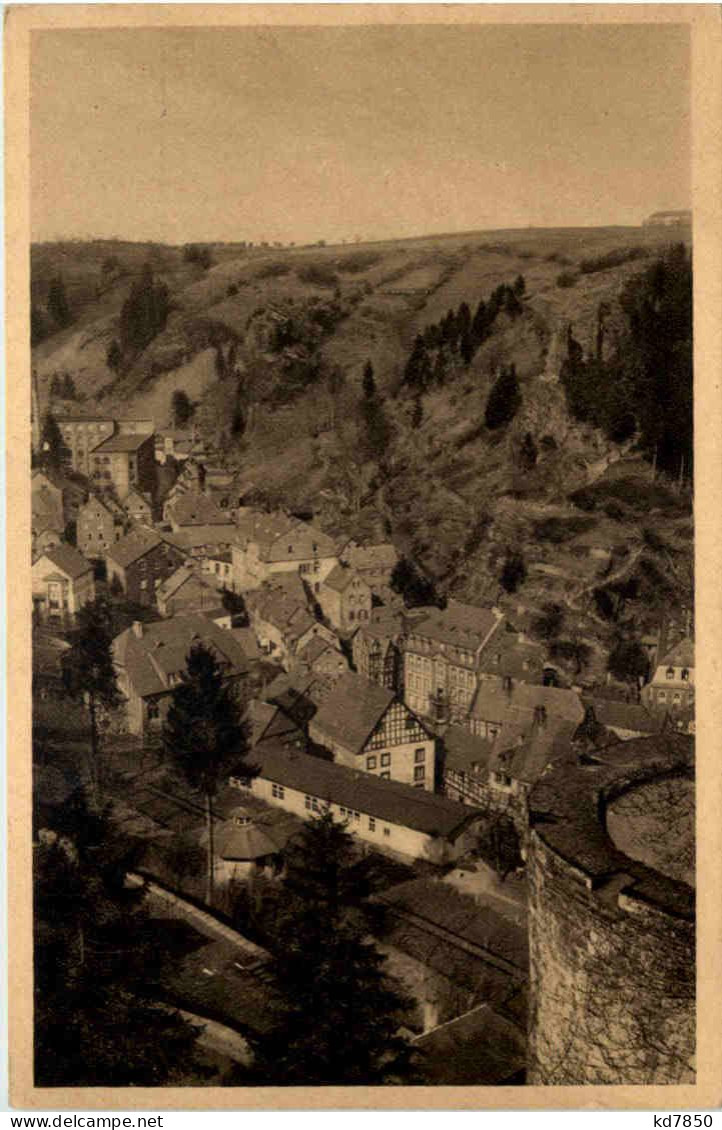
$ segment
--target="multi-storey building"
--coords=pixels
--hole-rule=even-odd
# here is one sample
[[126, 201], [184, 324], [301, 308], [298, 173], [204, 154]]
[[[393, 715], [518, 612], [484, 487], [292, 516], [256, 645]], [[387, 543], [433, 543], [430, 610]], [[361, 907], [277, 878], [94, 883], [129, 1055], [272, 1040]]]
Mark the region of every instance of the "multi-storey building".
[[156, 473], [154, 427], [152, 420], [116, 420], [105, 417], [65, 417], [57, 418], [63, 441], [66, 462], [76, 471], [84, 475], [100, 490], [113, 487], [122, 501], [134, 487], [151, 495], [155, 491]]
[[320, 585], [338, 563], [334, 542], [330, 537], [305, 522], [281, 513], [269, 514], [251, 508], [237, 511], [236, 524], [238, 528], [232, 549], [233, 571], [233, 588], [239, 593], [257, 588], [276, 574], [297, 572], [316, 593], [320, 592]]
[[43, 552], [31, 566], [33, 610], [36, 618], [42, 621], [50, 620], [62, 625], [71, 623], [78, 612], [95, 598], [95, 588], [92, 564], [74, 547], [66, 544], [57, 544]]
[[372, 607], [372, 591], [368, 584], [352, 569], [337, 564], [320, 584], [318, 591], [318, 601], [326, 617], [335, 628], [345, 631], [354, 630], [358, 625], [369, 621]]
[[641, 697], [648, 709], [661, 713], [674, 713], [693, 708], [695, 700], [695, 667], [694, 644], [691, 638], [687, 636], [681, 640], [661, 658], [657, 665], [651, 682], [642, 689]]
[[106, 554], [107, 579], [111, 589], [118, 583], [130, 601], [143, 605], [154, 605], [156, 589], [187, 559], [187, 555], [169, 540], [148, 527], [137, 527], [108, 550]]
[[412, 624], [404, 640], [404, 699], [413, 710], [440, 721], [462, 721], [467, 715], [480, 680], [482, 653], [503, 630], [504, 620], [499, 610], [450, 602], [445, 610], [434, 609], [425, 617]]
[[309, 738], [330, 750], [338, 763], [386, 779], [398, 781], [433, 791], [435, 780], [435, 739], [408, 707], [391, 691], [367, 680], [355, 673], [348, 672], [337, 679], [309, 724]]
[[393, 691], [403, 691], [403, 656], [401, 643], [406, 629], [404, 615], [399, 612], [389, 612], [379, 609], [368, 622], [364, 622], [355, 632], [352, 642], [352, 656], [355, 669], [367, 679]]
[[91, 495], [78, 514], [76, 525], [76, 540], [78, 548], [90, 559], [103, 559], [110, 548], [123, 537], [128, 524], [126, 516], [119, 506], [112, 499]]

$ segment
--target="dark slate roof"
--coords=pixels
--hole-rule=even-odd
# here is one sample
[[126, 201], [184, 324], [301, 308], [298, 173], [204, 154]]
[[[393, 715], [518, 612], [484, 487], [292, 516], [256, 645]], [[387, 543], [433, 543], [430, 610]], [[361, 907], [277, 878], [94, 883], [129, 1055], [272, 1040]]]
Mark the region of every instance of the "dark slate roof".
[[494, 741], [474, 735], [461, 726], [448, 726], [443, 735], [443, 742], [445, 750], [444, 766], [446, 770], [459, 771], [467, 771], [472, 768], [484, 769], [488, 765]]
[[153, 433], [122, 433], [122, 432], [108, 438], [93, 449], [93, 453], [118, 452], [132, 452], [138, 449], [144, 443], [153, 437]]
[[431, 609], [426, 617], [409, 628], [410, 633], [438, 643], [448, 644], [475, 651], [486, 642], [494, 631], [503, 623], [503, 619], [493, 608], [472, 606], [450, 601], [445, 609]]
[[125, 667], [133, 689], [141, 697], [166, 692], [169, 688], [168, 675], [184, 670], [188, 653], [194, 643], [201, 642], [231, 664], [230, 675], [244, 674], [248, 668], [248, 663], [241, 645], [232, 633], [220, 627], [200, 613], [189, 613], [161, 621], [143, 624], [141, 638], [137, 637], [131, 626], [113, 640], [113, 654], [116, 664]]
[[553, 761], [573, 758], [572, 742], [578, 725], [567, 720], [551, 717], [542, 726], [532, 722], [525, 727], [506, 727], [495, 740], [488, 765], [489, 770], [505, 773], [515, 780], [533, 785]]
[[664, 658], [658, 666], [669, 667], [694, 668], [695, 662], [695, 651], [693, 642], [688, 636], [678, 642], [675, 646]]
[[201, 575], [184, 563], [176, 569], [172, 574], [163, 581], [156, 591], [156, 599], [167, 599], [173, 595], [189, 581], [193, 581], [201, 588], [209, 593], [216, 593], [214, 587]]
[[140, 525], [133, 529], [124, 537], [108, 549], [106, 556], [123, 568], [138, 560], [155, 548], [164, 540], [157, 532], [149, 527]]
[[439, 1086], [486, 1085], [502, 1085], [516, 1078], [526, 1065], [526, 1036], [517, 1026], [484, 1003], [476, 1008], [428, 1032], [414, 1040], [414, 1044], [423, 1054], [420, 1069], [424, 1083]]
[[92, 565], [75, 547], [67, 544], [61, 543], [43, 552], [42, 556], [46, 558], [65, 574], [73, 580], [92, 570]]
[[181, 526], [227, 526], [232, 528], [235, 536], [234, 525], [228, 515], [223, 513], [211, 497], [203, 494], [190, 491], [179, 496], [172, 504], [172, 514], [174, 522]]
[[454, 840], [479, 814], [477, 810], [434, 793], [390, 780], [383, 780], [370, 774], [299, 752], [287, 751], [274, 741], [268, 740], [253, 749], [253, 762], [260, 766], [261, 777], [295, 790], [393, 824], [406, 827], [428, 835], [437, 835]]
[[535, 706], [544, 707], [548, 718], [560, 718], [578, 724], [584, 719], [584, 711], [579, 695], [569, 689], [523, 683], [512, 680], [510, 689], [505, 689], [503, 680], [481, 680], [473, 701], [470, 713], [473, 718], [513, 725], [524, 725], [534, 714]]
[[583, 706], [592, 708], [596, 719], [600, 724], [607, 727], [651, 734], [655, 732], [660, 728], [658, 720], [653, 717], [641, 703], [631, 703], [588, 697], [583, 697]]
[[398, 553], [394, 545], [390, 543], [381, 543], [375, 545], [350, 547], [345, 554], [351, 566], [359, 570], [378, 571], [393, 570], [398, 561]]
[[322, 583], [324, 587], [327, 587], [341, 593], [346, 589], [353, 579], [355, 575], [354, 571], [337, 563]]
[[394, 692], [368, 680], [355, 672], [346, 672], [338, 678], [334, 686], [321, 704], [313, 720], [314, 727], [325, 737], [354, 752], [359, 752], [395, 698]]

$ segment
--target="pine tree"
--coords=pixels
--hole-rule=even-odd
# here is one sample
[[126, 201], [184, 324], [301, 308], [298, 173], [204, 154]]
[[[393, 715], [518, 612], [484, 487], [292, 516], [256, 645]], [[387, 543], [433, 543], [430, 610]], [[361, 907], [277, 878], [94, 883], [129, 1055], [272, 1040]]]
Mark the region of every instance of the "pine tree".
[[176, 389], [173, 394], [171, 401], [171, 408], [175, 427], [180, 428], [184, 427], [194, 413], [194, 407], [190, 399], [185, 391], [181, 389]]
[[532, 470], [536, 465], [538, 457], [538, 453], [536, 445], [530, 432], [527, 432], [521, 445], [519, 455], [519, 460], [520, 466], [523, 470], [528, 471]]
[[62, 466], [66, 449], [59, 426], [53, 414], [48, 412], [45, 417], [41, 437], [41, 463], [53, 470], [59, 470]]
[[376, 396], [376, 386], [374, 376], [374, 370], [370, 360], [367, 360], [364, 367], [362, 384], [364, 397], [365, 401], [372, 401]]
[[521, 396], [517, 379], [515, 365], [512, 364], [509, 368], [503, 368], [490, 392], [485, 412], [485, 422], [487, 427], [492, 430], [507, 424], [515, 415], [521, 404]]
[[73, 321], [69, 306], [62, 276], [56, 276], [50, 284], [47, 301], [47, 311], [53, 322], [61, 329], [67, 326]]
[[411, 427], [414, 429], [418, 429], [422, 423], [423, 417], [423, 409], [420, 397], [417, 397], [414, 401], [411, 416]]
[[422, 391], [428, 387], [431, 377], [431, 367], [423, 337], [419, 334], [415, 341], [413, 349], [404, 369], [403, 382], [411, 387]]
[[213, 651], [200, 642], [191, 646], [181, 683], [174, 688], [162, 735], [164, 749], [192, 787], [202, 793], [205, 799], [208, 860], [206, 898], [209, 905], [213, 904], [214, 848], [212, 804], [223, 774], [232, 761], [235, 766], [241, 765], [243, 776], [253, 777], [258, 770], [246, 762], [248, 747], [247, 728], [241, 719], [240, 708], [232, 687], [224, 676], [222, 668]]
[[253, 1081], [261, 1085], [367, 1085], [404, 1082], [409, 1076], [411, 1059], [409, 1044], [398, 1034], [410, 1005], [384, 971], [385, 959], [367, 938], [368, 929], [359, 903], [370, 892], [368, 862], [359, 856], [352, 839], [327, 809], [309, 821], [288, 852], [282, 914], [284, 919], [276, 954], [278, 982], [284, 998], [270, 1033], [253, 1041], [254, 1058]]
[[112, 371], [117, 372], [122, 362], [122, 352], [117, 339], [113, 339], [108, 348], [106, 355], [106, 364]]
[[513, 285], [513, 293], [519, 298], [524, 295], [526, 288], [524, 276], [520, 274], [516, 279]]
[[92, 800], [97, 804], [101, 785], [99, 750], [99, 711], [116, 709], [120, 701], [112, 655], [112, 608], [105, 598], [100, 597], [83, 607], [78, 614], [78, 630], [64, 666], [66, 684], [71, 693], [82, 698], [87, 706], [90, 726], [91, 746], [91, 759], [89, 767]]
[[468, 366], [472, 361], [475, 351], [472, 335], [469, 329], [464, 328], [461, 334], [459, 345], [459, 351], [464, 363]]
[[482, 344], [488, 335], [487, 314], [486, 306], [483, 300], [480, 300], [472, 322], [471, 330], [472, 338], [477, 349]]
[[82, 793], [76, 794], [50, 818], [49, 832], [34, 855], [35, 993], [35, 1083], [42, 1086], [122, 1086], [161, 1085], [186, 1078], [198, 1031], [177, 1013], [156, 1003], [154, 982], [169, 954], [163, 945], [163, 934], [152, 928], [143, 907], [144, 889], [127, 885], [126, 875], [137, 866], [138, 848], [118, 833], [109, 810], [88, 806]]
[[500, 575], [500, 583], [503, 589], [508, 593], [514, 593], [525, 580], [527, 573], [525, 561], [521, 553], [517, 551], [507, 550], [507, 554], [503, 563]]

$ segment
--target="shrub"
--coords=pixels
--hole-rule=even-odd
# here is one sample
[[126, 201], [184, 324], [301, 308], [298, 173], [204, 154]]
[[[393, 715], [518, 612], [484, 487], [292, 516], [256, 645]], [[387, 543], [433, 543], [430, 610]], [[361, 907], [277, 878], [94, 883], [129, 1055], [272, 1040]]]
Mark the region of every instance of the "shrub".
[[255, 278], [260, 279], [285, 276], [290, 273], [290, 264], [278, 261], [276, 262], [268, 263], [261, 266], [255, 273]]
[[298, 268], [297, 267], [296, 274], [299, 280], [306, 283], [318, 286], [327, 287], [335, 287], [338, 282], [338, 276], [334, 270], [329, 266], [318, 263], [311, 263]]
[[231, 283], [227, 288], [227, 296], [230, 297], [236, 296], [238, 293], [238, 285]]
[[554, 544], [559, 544], [570, 539], [578, 534], [583, 533], [594, 525], [594, 519], [577, 517], [563, 518], [551, 516], [535, 523], [533, 529], [533, 535], [537, 540], [550, 542]]
[[338, 270], [342, 272], [355, 273], [360, 273], [380, 262], [382, 257], [380, 253], [372, 251], [358, 251], [340, 260], [338, 264]]
[[592, 274], [645, 257], [650, 253], [643, 247], [635, 246], [628, 248], [617, 248], [595, 258], [584, 259], [580, 263], [580, 271], [584, 274]]
[[578, 279], [577, 273], [570, 271], [564, 271], [557, 276], [556, 281], [557, 288], [569, 288], [575, 286]]

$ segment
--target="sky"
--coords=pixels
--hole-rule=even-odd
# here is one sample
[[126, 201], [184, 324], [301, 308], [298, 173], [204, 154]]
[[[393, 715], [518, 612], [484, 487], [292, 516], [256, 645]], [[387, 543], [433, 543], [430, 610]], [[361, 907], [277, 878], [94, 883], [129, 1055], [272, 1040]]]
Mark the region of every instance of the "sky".
[[650, 25], [515, 25], [129, 29], [34, 32], [31, 51], [31, 145], [32, 239], [97, 237], [168, 242], [262, 240], [299, 243], [384, 238], [504, 227], [636, 224], [652, 211], [690, 207], [689, 45], [686, 27]]

